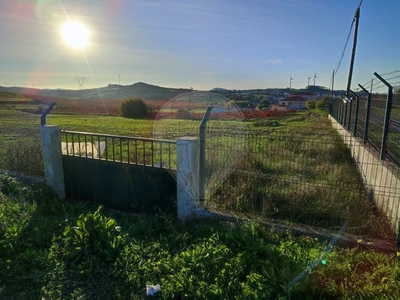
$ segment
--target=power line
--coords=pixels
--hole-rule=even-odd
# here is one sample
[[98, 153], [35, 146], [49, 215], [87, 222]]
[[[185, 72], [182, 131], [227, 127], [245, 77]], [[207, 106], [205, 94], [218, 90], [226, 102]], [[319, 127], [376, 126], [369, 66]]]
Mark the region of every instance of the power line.
[[[352, 23], [351, 23], [349, 32], [343, 49], [341, 55], [339, 62], [336, 69], [335, 70], [335, 74], [337, 73], [340, 67], [346, 51], [347, 46], [349, 42], [351, 34], [352, 33], [355, 20], [355, 17], [353, 17]], [[363, 2], [363, 0], [361, 0], [357, 8], [357, 10], [359, 10]]]
[[335, 75], [337, 73], [339, 69], [345, 54], [347, 46], [349, 42], [350, 38], [353, 28], [354, 22], [354, 18], [353, 18], [348, 35], [346, 41], [346, 42], [342, 51], [341, 56], [339, 62], [335, 71]]

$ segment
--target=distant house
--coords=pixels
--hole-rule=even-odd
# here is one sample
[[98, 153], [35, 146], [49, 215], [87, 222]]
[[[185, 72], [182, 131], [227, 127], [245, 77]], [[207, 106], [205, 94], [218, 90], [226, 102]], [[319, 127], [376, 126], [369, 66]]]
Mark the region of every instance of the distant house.
[[313, 93], [307, 92], [297, 92], [295, 93], [294, 93], [289, 96], [279, 100], [279, 106], [281, 110], [282, 108], [289, 109], [298, 110], [301, 109], [306, 109], [306, 102], [315, 100], [317, 97], [317, 95]]
[[307, 100], [304, 98], [300, 96], [295, 95], [291, 95], [291, 96], [279, 100], [279, 105], [280, 107], [284, 107], [287, 109], [292, 109], [296, 110], [301, 109], [306, 109], [306, 104]]

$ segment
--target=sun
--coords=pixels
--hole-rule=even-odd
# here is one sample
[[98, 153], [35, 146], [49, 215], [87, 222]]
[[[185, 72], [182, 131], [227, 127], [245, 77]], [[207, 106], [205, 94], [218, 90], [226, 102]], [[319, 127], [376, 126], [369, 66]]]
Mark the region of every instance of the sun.
[[87, 27], [82, 23], [77, 21], [68, 21], [62, 25], [61, 31], [63, 38], [67, 45], [73, 48], [79, 49], [83, 49], [88, 43], [89, 37], [89, 31]]

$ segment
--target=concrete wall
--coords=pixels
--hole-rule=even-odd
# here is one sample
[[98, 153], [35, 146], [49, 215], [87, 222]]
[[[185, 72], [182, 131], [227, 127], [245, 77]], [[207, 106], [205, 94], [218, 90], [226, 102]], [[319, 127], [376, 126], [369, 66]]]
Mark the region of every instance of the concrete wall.
[[166, 169], [116, 162], [105, 161], [96, 159], [64, 155], [63, 159], [66, 194], [70, 197], [103, 205], [120, 210], [127, 210], [138, 213], [156, 213], [161, 210], [174, 214], [176, 207], [176, 182], [174, 178]]
[[354, 137], [351, 132], [348, 131], [331, 116], [329, 116], [333, 126], [343, 139], [346, 145], [350, 147], [352, 155], [356, 162], [365, 184], [371, 191], [375, 202], [377, 206], [388, 218], [391, 224], [392, 228], [398, 236], [397, 241], [398, 245], [400, 242], [400, 184], [400, 168], [386, 160], [384, 161], [379, 159], [379, 153], [369, 145], [364, 145], [363, 141], [358, 137]]

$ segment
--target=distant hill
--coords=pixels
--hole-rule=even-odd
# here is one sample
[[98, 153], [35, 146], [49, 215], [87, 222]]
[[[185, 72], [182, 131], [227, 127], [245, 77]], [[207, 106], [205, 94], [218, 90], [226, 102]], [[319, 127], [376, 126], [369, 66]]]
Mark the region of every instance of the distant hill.
[[124, 99], [140, 97], [144, 100], [168, 100], [180, 94], [193, 91], [190, 89], [183, 89], [159, 87], [159, 86], [139, 82], [131, 85], [127, 85], [109, 84], [108, 86], [104, 87], [89, 89], [78, 90], [58, 89], [41, 89], [18, 87], [0, 87], [0, 92], [7, 92], [26, 96], [32, 98], [43, 98], [47, 99], [51, 98], [55, 99], [60, 98], [83, 99]]

